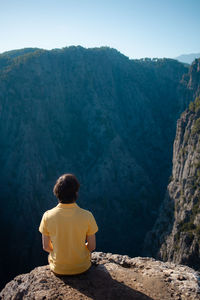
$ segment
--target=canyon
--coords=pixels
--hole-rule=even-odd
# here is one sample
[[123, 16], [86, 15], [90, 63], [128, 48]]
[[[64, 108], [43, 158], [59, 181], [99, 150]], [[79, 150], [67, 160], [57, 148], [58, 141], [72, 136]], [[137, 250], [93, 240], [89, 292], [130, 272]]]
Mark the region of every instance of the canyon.
[[[81, 184], [78, 205], [92, 211], [100, 228], [97, 238], [99, 250], [133, 256], [150, 255], [167, 260], [175, 260], [174, 250], [166, 250], [167, 237], [170, 233], [167, 224], [173, 225], [174, 218], [173, 197], [166, 205], [170, 211], [167, 216], [161, 211], [167, 200], [165, 195], [172, 168], [173, 142], [182, 144], [182, 122], [187, 126], [188, 119], [193, 125], [198, 116], [196, 111], [187, 111], [188, 105], [199, 95], [199, 61], [195, 60], [191, 67], [171, 59], [152, 59], [130, 60], [116, 50], [105, 47], [89, 49], [78, 47], [70, 47], [50, 51], [39, 49], [25, 49], [8, 52], [0, 55], [0, 169], [1, 204], [0, 221], [3, 244], [0, 250], [1, 279], [5, 283], [18, 274], [28, 272], [35, 267], [46, 263], [46, 256], [41, 249], [41, 238], [38, 228], [43, 212], [58, 204], [52, 192], [56, 180], [62, 173], [75, 173]], [[173, 162], [173, 180], [169, 183], [173, 191], [177, 190], [176, 179], [188, 154], [184, 152], [177, 162], [180, 147], [185, 148], [177, 145]], [[194, 196], [189, 202], [186, 210], [192, 211], [198, 192], [198, 184], [194, 193], [182, 192], [182, 199], [185, 194]], [[197, 135], [190, 138], [190, 129], [188, 129], [189, 153], [194, 147], [198, 148]], [[181, 249], [185, 238], [174, 229], [174, 235], [178, 238], [177, 249]], [[176, 127], [177, 121], [185, 110], [184, 121], [179, 121], [176, 137]], [[162, 218], [166, 220], [166, 228], [159, 225]], [[182, 211], [179, 223], [186, 219]], [[198, 160], [197, 152], [189, 155]], [[188, 220], [198, 222], [198, 216]], [[176, 260], [182, 263], [190, 261]], [[192, 251], [189, 246], [187, 253]], [[195, 241], [192, 249], [196, 247]]]

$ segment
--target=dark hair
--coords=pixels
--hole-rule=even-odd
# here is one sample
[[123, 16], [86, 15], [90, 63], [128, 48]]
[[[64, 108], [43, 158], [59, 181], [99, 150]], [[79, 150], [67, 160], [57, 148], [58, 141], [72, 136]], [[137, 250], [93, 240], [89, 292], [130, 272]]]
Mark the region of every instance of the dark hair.
[[54, 195], [57, 197], [60, 203], [72, 203], [76, 201], [77, 197], [77, 193], [79, 189], [80, 185], [75, 175], [71, 174], [65, 174], [58, 178], [54, 187], [53, 190]]

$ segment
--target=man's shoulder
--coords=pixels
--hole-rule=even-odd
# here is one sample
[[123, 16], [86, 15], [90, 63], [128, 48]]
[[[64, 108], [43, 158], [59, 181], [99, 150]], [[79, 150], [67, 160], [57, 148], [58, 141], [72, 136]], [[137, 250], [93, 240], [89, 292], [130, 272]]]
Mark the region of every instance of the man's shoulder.
[[77, 207], [79, 208], [79, 212], [87, 217], [90, 217], [92, 214], [89, 210], [81, 208], [82, 207]]
[[54, 208], [53, 206], [53, 208], [46, 211], [45, 211], [44, 215], [46, 216], [44, 217], [51, 217], [49, 216], [54, 215], [58, 210], [56, 205]]

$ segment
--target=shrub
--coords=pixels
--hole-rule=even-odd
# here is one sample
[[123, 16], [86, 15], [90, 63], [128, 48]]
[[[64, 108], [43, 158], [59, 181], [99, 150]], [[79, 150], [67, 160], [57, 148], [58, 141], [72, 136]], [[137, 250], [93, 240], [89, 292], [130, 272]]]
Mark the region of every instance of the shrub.
[[195, 122], [192, 128], [192, 132], [191, 130], [192, 135], [197, 134], [199, 134], [200, 132], [200, 118], [198, 118]]
[[189, 110], [192, 112], [193, 112], [197, 113], [200, 109], [200, 97], [197, 97], [194, 102], [190, 102], [189, 106]]

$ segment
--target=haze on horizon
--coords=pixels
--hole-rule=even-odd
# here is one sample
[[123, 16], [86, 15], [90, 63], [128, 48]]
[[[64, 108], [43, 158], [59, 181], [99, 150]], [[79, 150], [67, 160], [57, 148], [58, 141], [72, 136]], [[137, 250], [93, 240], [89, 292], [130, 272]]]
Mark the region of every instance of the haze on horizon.
[[94, 0], [45, 0], [41, 1], [37, 0], [16, 0], [14, 1], [8, 0], [6, 1], [1, 1], [0, 20], [0, 36], [1, 42], [0, 49], [0, 53], [11, 50], [29, 47], [35, 47], [47, 49], [61, 48], [73, 45], [80, 45], [87, 48], [94, 47], [107, 46], [115, 48], [125, 55], [131, 58], [154, 57], [169, 57], [173, 58], [182, 54], [195, 53], [200, 53], [200, 43], [199, 36], [200, 20], [199, 16], [200, 6], [200, 0], [162, 0], [104, 0], [100, 1]]

